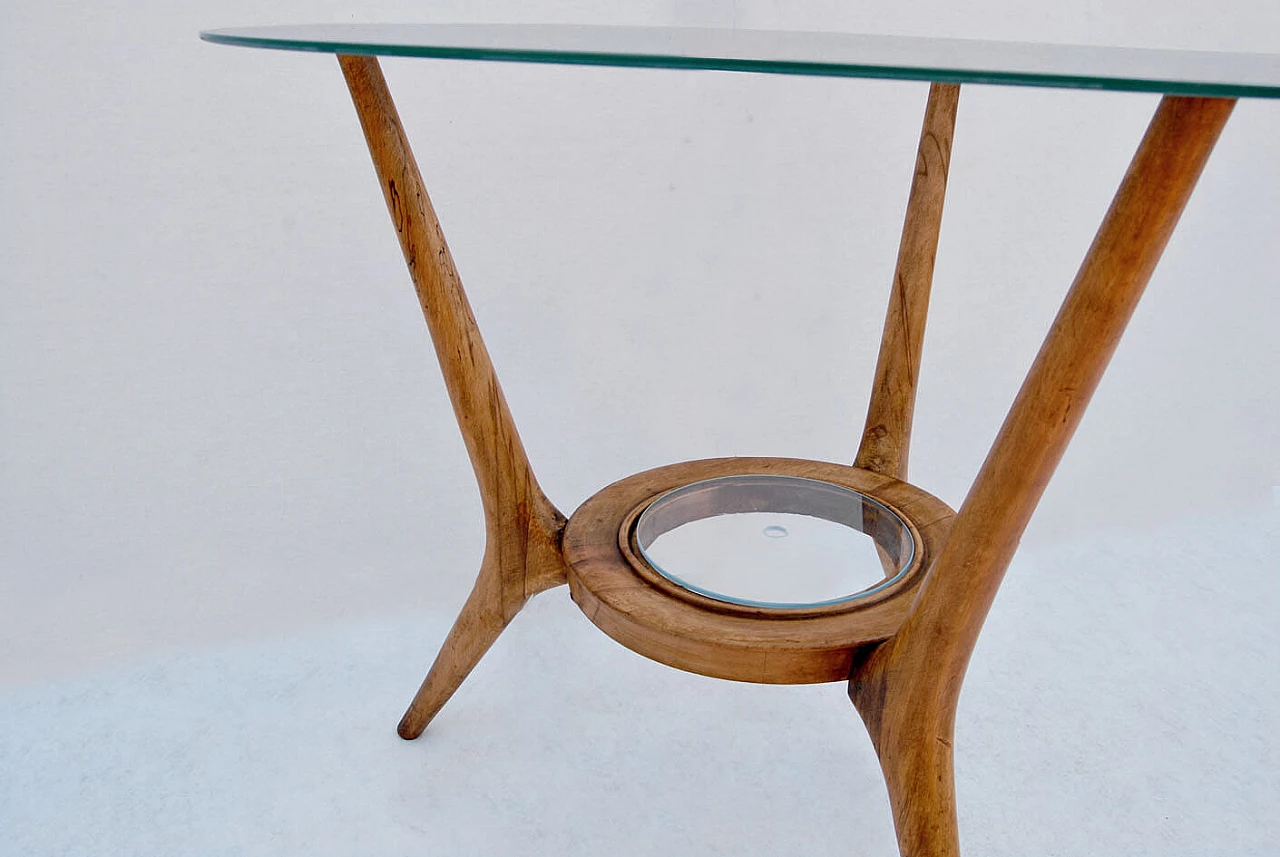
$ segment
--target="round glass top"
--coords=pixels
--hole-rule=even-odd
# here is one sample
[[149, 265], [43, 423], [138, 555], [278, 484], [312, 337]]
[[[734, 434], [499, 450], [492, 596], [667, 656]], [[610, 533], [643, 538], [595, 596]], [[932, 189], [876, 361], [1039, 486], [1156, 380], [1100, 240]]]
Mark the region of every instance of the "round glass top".
[[1280, 55], [1214, 53], [809, 32], [549, 25], [336, 24], [237, 28], [205, 31], [200, 34], [205, 41], [241, 46], [321, 52], [590, 65], [723, 70], [820, 76], [835, 76], [1138, 91], [1201, 96], [1280, 98]]
[[916, 545], [908, 527], [898, 515], [874, 499], [839, 485], [807, 478], [772, 475], [737, 475], [696, 482], [664, 494], [649, 504], [637, 519], [634, 532], [636, 548], [654, 570], [677, 585], [710, 598], [740, 605], [779, 608], [803, 608], [843, 603], [867, 597], [899, 581], [913, 563]]

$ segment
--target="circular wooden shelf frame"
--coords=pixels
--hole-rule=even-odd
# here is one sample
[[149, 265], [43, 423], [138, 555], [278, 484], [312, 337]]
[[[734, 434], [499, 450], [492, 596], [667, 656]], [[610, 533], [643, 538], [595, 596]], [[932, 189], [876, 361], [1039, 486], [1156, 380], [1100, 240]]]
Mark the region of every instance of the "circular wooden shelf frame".
[[[924, 573], [945, 542], [954, 513], [943, 501], [905, 482], [848, 465], [788, 458], [735, 457], [685, 462], [652, 469], [614, 483], [589, 498], [570, 518], [562, 542], [571, 596], [592, 622], [616, 641], [639, 654], [683, 670], [719, 678], [770, 684], [804, 684], [847, 680], [858, 648], [890, 638], [907, 616]], [[778, 475], [814, 479], [844, 487], [871, 498], [895, 512], [907, 525], [916, 548], [910, 565], [895, 583], [859, 599], [813, 607], [781, 608], [742, 605], [711, 598], [677, 585], [653, 569], [634, 548], [634, 520], [651, 502], [669, 491], [704, 480], [736, 475]]]

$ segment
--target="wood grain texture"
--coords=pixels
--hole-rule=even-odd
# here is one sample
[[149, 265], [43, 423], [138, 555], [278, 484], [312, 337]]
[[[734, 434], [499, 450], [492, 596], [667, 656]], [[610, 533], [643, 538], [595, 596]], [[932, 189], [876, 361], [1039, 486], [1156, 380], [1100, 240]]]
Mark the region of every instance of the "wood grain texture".
[[[952, 745], [961, 684], [972, 649], [1018, 542], [1089, 401], [1232, 108], [1232, 99], [1164, 97], [1059, 313], [959, 513], [905, 481], [915, 396], [959, 87], [932, 86], [867, 420], [855, 467], [791, 459], [716, 459], [672, 465], [626, 478], [591, 497], [567, 523], [535, 480], [375, 57], [338, 56], [428, 325], [480, 489], [486, 524], [486, 548], [476, 585], [398, 729], [404, 738], [417, 737], [533, 594], [565, 582], [587, 616], [615, 640], [652, 659], [701, 674], [753, 682], [800, 683], [849, 679], [849, 693], [872, 737], [886, 778], [902, 855], [958, 856]], [[908, 522], [919, 553], [905, 578], [873, 597], [837, 606], [796, 610], [729, 605], [685, 590], [644, 568], [628, 541], [631, 521], [647, 501], [682, 484], [733, 473], [775, 473], [821, 479], [874, 497]]]
[[1166, 96], [1161, 102], [1075, 280], [954, 523], [948, 543], [924, 579], [911, 614], [893, 639], [869, 652], [853, 669], [848, 690], [877, 747], [889, 791], [901, 853], [907, 856], [953, 857], [960, 853], [955, 808], [952, 745], [956, 707], [963, 677], [976, 639], [1021, 536], [1088, 403], [1234, 105], [1233, 100]]
[[[901, 481], [840, 464], [793, 459], [744, 457], [702, 460], [665, 466], [620, 480], [587, 500], [571, 517], [564, 537], [571, 595], [591, 621], [619, 643], [647, 657], [684, 670], [720, 678], [761, 683], [796, 684], [846, 680], [858, 647], [888, 638], [898, 629], [914, 599], [921, 572], [943, 546], [954, 512], [938, 499]], [[656, 573], [626, 547], [637, 511], [669, 490], [706, 479], [742, 474], [772, 474], [819, 479], [875, 498], [906, 521], [916, 544], [916, 558], [900, 580], [883, 591], [853, 602], [809, 608], [773, 608], [732, 604], [689, 591]]]
[[566, 567], [559, 547], [566, 519], [545, 496], [534, 477], [378, 62], [374, 56], [337, 56], [352, 97], [408, 268], [419, 298], [451, 401], [479, 485], [486, 525], [486, 547], [476, 585], [398, 729], [403, 738], [417, 738], [530, 596], [566, 581]]
[[910, 440], [929, 301], [945, 197], [960, 85], [935, 83], [930, 88], [889, 303], [864, 430], [855, 466], [906, 480]]

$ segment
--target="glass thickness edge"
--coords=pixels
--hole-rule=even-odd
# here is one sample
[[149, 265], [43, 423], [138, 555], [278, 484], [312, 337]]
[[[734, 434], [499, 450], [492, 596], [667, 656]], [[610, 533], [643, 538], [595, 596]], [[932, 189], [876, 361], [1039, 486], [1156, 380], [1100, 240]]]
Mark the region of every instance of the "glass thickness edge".
[[[840, 77], [1135, 92], [1208, 97], [1257, 98], [1280, 98], [1280, 80], [1276, 85], [1119, 76], [990, 69], [962, 69], [925, 65], [894, 65], [837, 61], [815, 61], [705, 56], [616, 51], [538, 49], [530, 47], [492, 47], [453, 45], [394, 44], [321, 39], [312, 41], [259, 34], [249, 35], [233, 30], [205, 30], [198, 35], [206, 42], [233, 46], [320, 53], [612, 67], [726, 71], [805, 76]], [[1070, 46], [1046, 45], [1051, 50]]]

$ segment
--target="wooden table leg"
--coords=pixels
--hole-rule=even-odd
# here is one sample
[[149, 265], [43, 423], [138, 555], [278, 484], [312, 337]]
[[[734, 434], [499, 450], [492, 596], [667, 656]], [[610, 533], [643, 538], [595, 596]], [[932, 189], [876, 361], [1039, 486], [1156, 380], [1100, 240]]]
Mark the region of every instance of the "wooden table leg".
[[514, 616], [533, 594], [566, 582], [567, 570], [560, 547], [565, 518], [544, 495], [534, 477], [376, 57], [341, 55], [337, 57], [348, 84], [401, 246], [424, 313], [454, 409], [480, 489], [486, 525], [486, 548], [476, 584], [397, 731], [405, 739], [417, 738]]
[[901, 852], [904, 857], [953, 857], [959, 853], [954, 790], [952, 745], [957, 701], [970, 654], [1020, 537], [1070, 439], [1235, 103], [1229, 99], [1166, 96], [1161, 102], [1060, 311], [956, 519], [949, 540], [924, 580], [910, 615], [897, 634], [854, 666], [849, 692], [870, 733], [885, 773]]
[[935, 83], [930, 88], [887, 313], [865, 426], [855, 466], [906, 481], [910, 438], [925, 328], [944, 202], [960, 85]]

